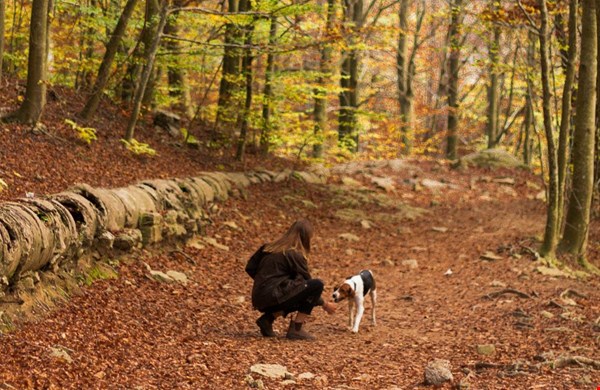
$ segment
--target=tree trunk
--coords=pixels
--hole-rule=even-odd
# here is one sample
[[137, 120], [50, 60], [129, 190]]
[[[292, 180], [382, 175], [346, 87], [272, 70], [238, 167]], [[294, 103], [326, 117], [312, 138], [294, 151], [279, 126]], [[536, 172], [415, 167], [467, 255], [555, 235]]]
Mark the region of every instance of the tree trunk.
[[32, 124], [37, 123], [41, 118], [46, 102], [47, 77], [46, 73], [47, 69], [48, 20], [49, 0], [33, 0], [32, 7], [29, 42], [29, 50], [27, 80], [25, 96], [24, 100], [18, 110], [10, 114], [6, 117], [2, 118], [3, 121], [13, 121]]
[[106, 50], [93, 87], [92, 92], [80, 114], [81, 118], [87, 121], [94, 115], [109, 79], [111, 67], [119, 47], [120, 42], [125, 33], [128, 22], [136, 6], [137, 0], [128, 0], [125, 6], [117, 24], [106, 47]]
[[160, 18], [157, 29], [155, 30], [156, 34], [151, 42], [147, 58], [145, 58], [145, 63], [140, 81], [139, 82], [134, 99], [132, 112], [128, 124], [125, 136], [126, 141], [130, 141], [133, 139], [135, 127], [137, 123], [138, 117], [141, 110], [142, 102], [148, 82], [154, 67], [154, 62], [158, 49], [162, 35], [163, 30], [168, 16], [168, 2], [165, 2], [160, 12]]
[[[225, 138], [224, 129], [225, 126], [232, 126], [236, 122], [238, 110], [234, 101], [235, 92], [240, 88], [239, 76], [241, 71], [240, 66], [241, 61], [240, 50], [231, 46], [240, 43], [240, 28], [233, 23], [227, 23], [225, 27], [224, 42], [225, 44], [223, 58], [222, 75], [219, 88], [219, 94], [216, 121], [211, 136], [211, 140], [214, 141]], [[228, 0], [228, 13], [238, 13], [240, 0]]]
[[[534, 116], [534, 105], [531, 87], [533, 83], [532, 76], [528, 71], [527, 74], [527, 89], [525, 97], [526, 103], [524, 122], [523, 157], [523, 161], [527, 166], [531, 166], [533, 155], [533, 149], [534, 139], [532, 135]], [[535, 69], [536, 65], [535, 53], [537, 37], [535, 33], [530, 31], [528, 35], [529, 36], [527, 52], [527, 63], [530, 69]]]
[[343, 61], [341, 67], [341, 76], [340, 85], [342, 90], [339, 95], [340, 105], [338, 135], [338, 139], [342, 148], [353, 151], [358, 151], [359, 142], [358, 127], [356, 112], [358, 108], [358, 72], [360, 51], [355, 48], [355, 36], [363, 25], [363, 0], [344, 1], [344, 17], [349, 29], [351, 30], [350, 35], [349, 49], [342, 53]]
[[[174, 55], [173, 63], [167, 67], [167, 76], [169, 84], [169, 95], [178, 99], [180, 108], [185, 112], [188, 118], [192, 118], [194, 113], [191, 101], [191, 97], [187, 72], [182, 67], [179, 60], [179, 52], [181, 48], [178, 40], [174, 39], [168, 39], [165, 43], [166, 49]], [[165, 35], [178, 36], [179, 32], [179, 27], [177, 23], [177, 18], [178, 12], [168, 19], [165, 28]]]
[[[499, 69], [500, 32], [499, 24], [492, 22], [493, 39], [489, 46], [489, 74], [490, 78], [488, 88], [488, 100], [487, 123], [486, 127], [488, 140], [488, 148], [495, 148], [498, 135], [499, 103], [499, 79], [498, 75]], [[496, 0], [491, 0], [491, 9], [492, 15], [496, 14], [500, 3]]]
[[555, 252], [558, 236], [558, 184], [557, 161], [557, 154], [553, 134], [553, 130], [551, 108], [551, 103], [552, 96], [550, 88], [550, 78], [549, 41], [548, 13], [546, 0], [537, 0], [541, 11], [541, 25], [539, 33], [540, 47], [541, 74], [542, 92], [543, 119], [546, 138], [548, 159], [548, 194], [547, 217], [544, 236], [544, 240], [540, 251], [543, 256], [552, 259], [555, 257]]
[[[319, 67], [320, 74], [317, 80], [318, 87], [314, 90], [315, 98], [313, 116], [315, 123], [314, 132], [316, 140], [313, 149], [313, 156], [320, 159], [323, 155], [323, 148], [324, 134], [327, 128], [327, 83], [330, 78], [331, 70], [332, 47], [329, 42], [325, 42], [321, 49], [321, 55]], [[325, 40], [331, 39], [335, 14], [335, 0], [327, 0], [327, 15], [325, 31]]]
[[263, 94], [262, 122], [262, 128], [260, 138], [260, 150], [262, 155], [267, 155], [269, 151], [269, 142], [271, 130], [271, 117], [273, 94], [272, 79], [275, 68], [275, 54], [272, 52], [276, 43], [277, 33], [277, 17], [273, 14], [270, 19], [270, 28], [267, 61], [265, 73], [265, 82]]
[[575, 76], [575, 65], [577, 54], [577, 20], [578, 0], [571, 0], [569, 6], [568, 37], [568, 48], [564, 62], [566, 62], [565, 77], [562, 100], [561, 117], [559, 138], [558, 153], [558, 220], [559, 232], [561, 228], [565, 203], [564, 199], [565, 197], [567, 174], [567, 167], [569, 152], [569, 142], [571, 138], [571, 128], [572, 106], [573, 87]]
[[460, 39], [460, 27], [462, 16], [462, 0], [455, 0], [451, 5], [451, 22], [449, 28], [450, 47], [448, 79], [448, 125], [447, 134], [446, 157], [454, 161], [457, 157], [458, 106], [458, 93], [460, 49], [459, 43]]
[[[157, 34], [161, 34], [163, 33], [158, 31], [160, 20], [160, 7], [159, 0], [146, 0], [146, 4], [147, 8], [146, 13], [146, 25], [144, 29], [143, 36], [144, 49], [143, 58], [147, 59], [153, 54], [149, 53], [153, 50], [153, 41]], [[144, 93], [142, 101], [142, 105], [145, 107], [149, 107], [153, 104], [155, 87], [157, 79], [157, 68], [155, 67], [153, 63]]]
[[401, 150], [404, 154], [410, 154], [412, 149], [412, 142], [413, 138], [412, 129], [412, 89], [410, 83], [410, 68], [408, 53], [408, 15], [410, 0], [401, 0], [399, 12], [399, 33], [397, 53], [397, 78], [398, 96], [400, 112]]
[[[252, 64], [253, 60], [252, 45], [252, 41], [254, 26], [254, 19], [250, 25], [245, 26], [244, 38], [245, 52], [242, 61], [242, 69], [245, 81], [245, 98], [244, 107], [241, 118], [240, 133], [237, 144], [236, 156], [235, 157], [237, 161], [242, 161], [244, 157], [251, 112], [252, 96], [253, 98], [252, 89], [253, 77]], [[240, 0], [240, 11], [246, 12], [251, 10], [250, 0]]]
[[565, 229], [560, 248], [585, 259], [590, 217], [590, 212], [593, 184], [594, 141], [595, 137], [595, 120], [597, 60], [596, 0], [582, 0], [582, 36], [576, 111], [576, 119], [573, 140], [572, 160], [573, 164], [572, 190], [569, 197], [569, 206], [567, 210]]
[[3, 64], [4, 50], [5, 28], [5, 0], [0, 0], [0, 81], [2, 81], [3, 75]]

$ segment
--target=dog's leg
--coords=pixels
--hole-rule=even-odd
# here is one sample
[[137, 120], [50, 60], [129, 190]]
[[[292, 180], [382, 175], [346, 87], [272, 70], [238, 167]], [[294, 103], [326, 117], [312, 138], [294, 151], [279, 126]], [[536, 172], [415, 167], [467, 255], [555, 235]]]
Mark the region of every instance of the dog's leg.
[[354, 324], [352, 330], [353, 333], [358, 333], [360, 322], [364, 313], [364, 299], [361, 297], [357, 297], [356, 301], [355, 302], [357, 308], [357, 312], [355, 317], [354, 320]]
[[370, 292], [370, 293], [372, 304], [372, 311], [371, 315], [372, 325], [375, 326], [376, 326], [376, 306], [377, 296], [377, 292], [375, 289]]
[[354, 303], [350, 298], [348, 301], [348, 316], [349, 314], [348, 323], [348, 328], [351, 329], [353, 325], [354, 315], [353, 310], [354, 312]]

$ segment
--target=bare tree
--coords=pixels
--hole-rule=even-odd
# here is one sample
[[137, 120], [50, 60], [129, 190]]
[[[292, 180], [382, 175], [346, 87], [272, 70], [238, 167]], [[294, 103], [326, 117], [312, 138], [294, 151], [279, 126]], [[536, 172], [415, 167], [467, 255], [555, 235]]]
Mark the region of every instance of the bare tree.
[[4, 49], [5, 27], [5, 0], [0, 0], [0, 81], [2, 80], [3, 72], [3, 65]]
[[[488, 100], [488, 106], [486, 130], [488, 139], [488, 148], [492, 148], [496, 146], [499, 130], [498, 131], [499, 111], [499, 62], [500, 40], [500, 28], [499, 24], [492, 21], [492, 38], [488, 48], [489, 62], [490, 60], [489, 69]], [[497, 14], [501, 3], [497, 0], [490, 0], [490, 10], [493, 18]]]
[[32, 6], [29, 41], [29, 49], [27, 79], [25, 97], [20, 107], [16, 111], [1, 119], [4, 121], [13, 121], [33, 124], [38, 122], [41, 118], [46, 102], [47, 77], [48, 39], [48, 16], [50, 4], [50, 0], [34, 0]]
[[567, 177], [567, 165], [569, 153], [569, 142], [571, 138], [571, 128], [573, 87], [575, 78], [575, 63], [577, 59], [577, 19], [578, 0], [571, 0], [569, 4], [568, 39], [568, 48], [563, 59], [565, 63], [565, 78], [563, 90], [561, 118], [560, 126], [558, 152], [558, 219], [559, 229], [562, 224], [563, 216], [565, 192]]
[[446, 157], [453, 160], [457, 158], [457, 148], [458, 114], [459, 103], [458, 92], [460, 57], [461, 52], [460, 41], [460, 26], [462, 22], [462, 0], [454, 0], [450, 3], [451, 11], [451, 19], [449, 27], [449, 33], [450, 51], [448, 64], [449, 68], [448, 75], [448, 122], [446, 150]]
[[[323, 152], [323, 134], [327, 127], [327, 91], [326, 84], [332, 69], [331, 59], [332, 57], [332, 48], [329, 42], [322, 43], [320, 62], [319, 64], [320, 74], [317, 80], [317, 87], [314, 92], [315, 98], [313, 113], [315, 124], [314, 132], [316, 140], [313, 149], [313, 155], [318, 158], [322, 156]], [[325, 33], [325, 40], [330, 39], [334, 23], [336, 0], [327, 0], [327, 7]]]
[[106, 46], [106, 50], [102, 61], [91, 93], [83, 109], [80, 114], [81, 118], [88, 121], [95, 113], [107, 83], [109, 79], [111, 67], [119, 47], [119, 45], [125, 33], [128, 22], [137, 4], [137, 0], [128, 0], [124, 8], [122, 13], [109, 41]]
[[133, 138], [135, 128], [141, 108], [146, 89], [154, 67], [154, 63], [168, 15], [168, 1], [164, 1], [160, 11], [160, 18], [157, 27], [155, 36], [150, 44], [140, 80], [137, 86], [133, 103], [133, 107], [126, 131], [125, 139], [129, 141]]
[[564, 235], [560, 246], [560, 248], [578, 256], [584, 265], [589, 265], [586, 260], [586, 252], [590, 219], [590, 212], [593, 187], [593, 169], [594, 157], [596, 89], [597, 75], [597, 36], [596, 9], [597, 5], [595, 0], [582, 0], [582, 42], [577, 95], [576, 118], [573, 140], [572, 159], [573, 166], [572, 189], [569, 198]]

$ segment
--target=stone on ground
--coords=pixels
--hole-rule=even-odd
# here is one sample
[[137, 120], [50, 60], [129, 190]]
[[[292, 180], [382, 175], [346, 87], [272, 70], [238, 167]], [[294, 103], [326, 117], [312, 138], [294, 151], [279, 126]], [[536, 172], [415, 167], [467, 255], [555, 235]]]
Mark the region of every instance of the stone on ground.
[[277, 379], [283, 379], [289, 377], [290, 373], [288, 372], [286, 367], [278, 364], [256, 364], [250, 367], [250, 372], [261, 375], [267, 377]]
[[438, 386], [442, 385], [444, 382], [453, 380], [453, 376], [450, 369], [451, 369], [450, 363], [448, 360], [440, 359], [436, 359], [430, 362], [429, 362], [425, 369], [424, 376], [425, 380], [425, 384], [429, 385]]

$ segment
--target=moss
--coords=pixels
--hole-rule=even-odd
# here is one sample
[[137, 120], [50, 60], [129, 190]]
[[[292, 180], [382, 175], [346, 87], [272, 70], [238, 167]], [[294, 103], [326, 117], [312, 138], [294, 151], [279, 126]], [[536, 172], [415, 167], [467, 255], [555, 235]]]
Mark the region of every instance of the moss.
[[94, 264], [90, 269], [88, 269], [84, 274], [83, 284], [84, 283], [89, 286], [98, 280], [116, 279], [118, 277], [118, 273], [114, 269], [108, 265], [101, 263]]

